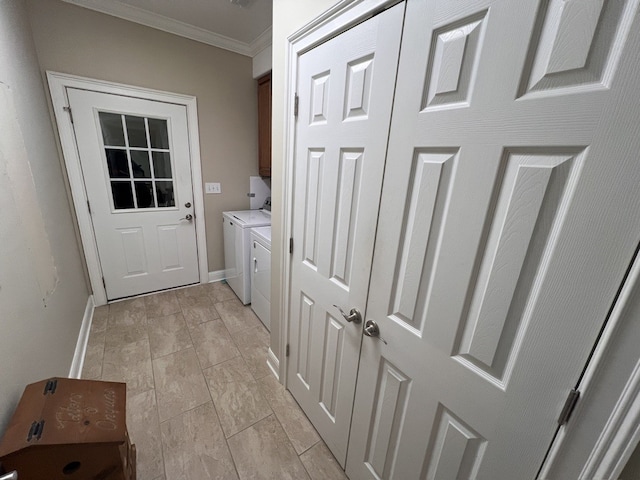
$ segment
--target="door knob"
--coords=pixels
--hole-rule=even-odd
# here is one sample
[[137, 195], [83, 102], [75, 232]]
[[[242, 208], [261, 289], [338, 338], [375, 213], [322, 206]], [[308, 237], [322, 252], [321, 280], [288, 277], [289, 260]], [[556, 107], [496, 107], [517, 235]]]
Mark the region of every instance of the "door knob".
[[362, 321], [362, 317], [360, 311], [356, 308], [352, 308], [348, 314], [342, 310], [339, 306], [334, 304], [333, 306], [337, 308], [347, 322], [352, 322], [356, 324], [360, 324]]
[[193, 217], [191, 214], [187, 214], [186, 216], [178, 220], [181, 220], [179, 221], [183, 220], [192, 221]]
[[364, 329], [364, 333], [366, 336], [378, 338], [381, 341], [387, 346], [387, 341], [380, 336], [380, 330], [376, 322], [370, 319], [366, 321]]

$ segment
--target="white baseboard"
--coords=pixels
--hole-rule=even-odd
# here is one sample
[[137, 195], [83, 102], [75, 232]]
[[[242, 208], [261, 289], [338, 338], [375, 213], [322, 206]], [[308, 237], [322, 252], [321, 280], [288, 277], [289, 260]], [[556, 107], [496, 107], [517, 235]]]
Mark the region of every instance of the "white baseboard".
[[92, 294], [88, 298], [80, 330], [78, 337], [74, 354], [68, 377], [77, 379], [81, 377], [82, 369], [88, 341], [94, 309], [95, 307]]
[[269, 347], [267, 359], [267, 364], [270, 369], [278, 381], [279, 381], [279, 360], [272, 350]]
[[224, 270], [217, 270], [219, 271], [215, 271], [209, 272], [209, 282], [217, 282], [225, 279], [226, 277], [226, 271]]

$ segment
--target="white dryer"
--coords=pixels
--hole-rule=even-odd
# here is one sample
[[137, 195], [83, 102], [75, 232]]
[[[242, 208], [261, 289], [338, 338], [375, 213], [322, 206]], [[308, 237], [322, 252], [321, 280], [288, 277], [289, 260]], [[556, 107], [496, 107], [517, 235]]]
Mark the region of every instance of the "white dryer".
[[247, 210], [223, 212], [223, 222], [225, 269], [226, 280], [244, 305], [251, 303], [251, 241], [250, 237], [251, 227], [271, 226], [270, 197], [265, 202], [264, 208], [257, 210]]
[[252, 257], [251, 282], [251, 307], [269, 331], [270, 329], [271, 263], [271, 226], [252, 228], [251, 233]]

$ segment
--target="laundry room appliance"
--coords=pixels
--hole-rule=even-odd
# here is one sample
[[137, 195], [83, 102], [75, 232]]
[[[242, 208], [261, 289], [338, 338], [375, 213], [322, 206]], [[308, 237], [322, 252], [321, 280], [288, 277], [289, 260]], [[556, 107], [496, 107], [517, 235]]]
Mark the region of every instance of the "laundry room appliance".
[[251, 307], [269, 331], [270, 329], [271, 260], [271, 226], [257, 227], [251, 229], [252, 264], [251, 275]]
[[251, 303], [251, 244], [250, 231], [252, 227], [271, 226], [271, 200], [269, 196], [265, 201], [262, 209], [223, 212], [223, 226], [226, 281], [244, 305]]

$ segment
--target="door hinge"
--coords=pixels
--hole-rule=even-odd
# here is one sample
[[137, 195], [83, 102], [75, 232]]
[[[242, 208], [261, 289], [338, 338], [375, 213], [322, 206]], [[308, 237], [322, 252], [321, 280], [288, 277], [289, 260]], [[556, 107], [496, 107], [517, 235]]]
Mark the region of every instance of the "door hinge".
[[106, 291], [106, 284], [105, 279], [103, 276], [102, 279], [103, 286], [105, 289]]
[[568, 421], [571, 415], [574, 410], [580, 396], [580, 391], [574, 388], [570, 391], [566, 400], [563, 408], [558, 419], [558, 423], [560, 426], [565, 425]]
[[290, 353], [290, 346], [288, 343], [286, 346], [285, 352], [285, 356], [288, 357], [289, 357]]
[[71, 107], [69, 106], [64, 106], [63, 109], [64, 111], [68, 112], [72, 125], [74, 122]]
[[87, 203], [89, 214], [93, 213], [91, 211], [90, 203], [87, 199]]
[[298, 116], [299, 106], [299, 97], [297, 93], [296, 92], [294, 99], [294, 117], [296, 117]]
[[290, 237], [289, 244], [289, 253], [292, 254], [293, 252], [293, 239], [294, 238]]

